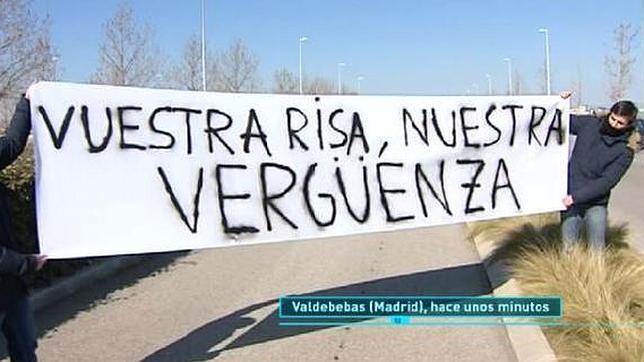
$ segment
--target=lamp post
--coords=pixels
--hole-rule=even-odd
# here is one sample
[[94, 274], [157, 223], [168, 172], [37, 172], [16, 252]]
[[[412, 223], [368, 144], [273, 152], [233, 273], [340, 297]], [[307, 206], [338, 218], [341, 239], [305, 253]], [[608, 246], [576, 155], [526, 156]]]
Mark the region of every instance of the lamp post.
[[342, 66], [343, 68], [346, 64], [343, 62], [341, 62], [337, 64], [338, 76], [338, 89], [337, 94], [342, 94]]
[[299, 38], [299, 95], [303, 94], [302, 64], [302, 44], [303, 42], [308, 40], [307, 36], [303, 36]]
[[357, 77], [358, 85], [358, 94], [361, 94], [361, 83], [365, 78], [363, 76], [359, 76]]
[[538, 29], [539, 32], [544, 34], [545, 55], [546, 77], [546, 81], [547, 95], [551, 95], [551, 85], [550, 62], [549, 39], [549, 33], [547, 28], [542, 28]]
[[205, 32], [205, 0], [201, 0], [201, 54], [202, 76], [202, 90], [206, 92], [206, 55]]
[[485, 75], [487, 79], [488, 87], [488, 95], [492, 96], [492, 82], [491, 75], [489, 74], [485, 74]]
[[512, 78], [512, 62], [511, 58], [507, 58], [507, 57], [502, 60], [507, 63], [508, 73], [508, 91], [509, 95], [513, 95]]

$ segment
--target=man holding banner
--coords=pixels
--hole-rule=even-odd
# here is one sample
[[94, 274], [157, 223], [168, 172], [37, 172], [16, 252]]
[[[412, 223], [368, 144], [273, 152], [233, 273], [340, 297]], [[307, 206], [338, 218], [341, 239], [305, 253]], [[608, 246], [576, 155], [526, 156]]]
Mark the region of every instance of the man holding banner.
[[[4, 185], [0, 185], [0, 321], [3, 333], [7, 341], [8, 351], [12, 361], [35, 361], [37, 342], [32, 313], [29, 302], [27, 287], [23, 277], [42, 268], [47, 260], [44, 256], [24, 255], [13, 250], [17, 249], [12, 233], [6, 189]], [[28, 95], [19, 101], [6, 134], [0, 138], [0, 169], [3, 169], [14, 161], [24, 149], [31, 128], [29, 99]]]
[[[607, 227], [607, 206], [612, 188], [620, 181], [632, 163], [637, 144], [638, 133], [633, 131], [638, 110], [632, 102], [623, 100], [616, 103], [611, 107], [609, 114], [601, 118], [590, 116], [570, 116], [570, 132], [578, 137], [569, 163], [568, 194], [562, 201], [567, 208], [562, 214], [562, 235], [565, 247], [569, 248], [580, 239], [582, 228], [585, 226], [590, 246], [598, 250], [605, 248], [605, 238]], [[572, 93], [568, 91], [560, 93], [562, 98], [567, 99]]]

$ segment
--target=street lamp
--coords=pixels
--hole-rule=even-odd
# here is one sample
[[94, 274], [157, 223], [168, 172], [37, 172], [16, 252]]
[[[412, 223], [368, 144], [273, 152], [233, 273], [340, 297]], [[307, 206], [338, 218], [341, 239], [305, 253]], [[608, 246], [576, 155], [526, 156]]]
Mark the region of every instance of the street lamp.
[[361, 83], [365, 78], [363, 76], [359, 76], [357, 77], [358, 85], [358, 94], [361, 94]]
[[507, 63], [508, 71], [508, 91], [509, 95], [513, 95], [512, 80], [512, 62], [511, 58], [507, 58], [507, 57], [502, 60]]
[[202, 82], [202, 90], [206, 92], [206, 55], [205, 32], [205, 0], [201, 0], [201, 48]]
[[486, 78], [487, 78], [488, 86], [488, 95], [492, 96], [492, 82], [491, 75], [489, 74], [485, 74]]
[[547, 28], [541, 28], [537, 31], [544, 34], [545, 51], [546, 73], [546, 79], [547, 95], [551, 95], [551, 85], [550, 62], [549, 39], [549, 33]]
[[343, 68], [346, 64], [343, 62], [341, 62], [337, 64], [338, 76], [338, 89], [337, 94], [342, 94], [342, 66]]
[[299, 38], [299, 95], [303, 94], [303, 89], [302, 70], [302, 44], [303, 42], [308, 40], [307, 36], [303, 36]]

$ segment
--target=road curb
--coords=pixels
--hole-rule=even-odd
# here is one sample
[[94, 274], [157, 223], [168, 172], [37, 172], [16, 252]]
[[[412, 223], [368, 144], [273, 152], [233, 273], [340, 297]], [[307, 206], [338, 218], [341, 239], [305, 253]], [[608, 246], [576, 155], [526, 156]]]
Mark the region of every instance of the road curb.
[[[557, 361], [556, 356], [540, 327], [535, 325], [528, 325], [526, 326], [519, 326], [505, 327], [509, 339], [518, 361], [521, 362], [536, 362]], [[514, 278], [512, 278], [498, 287], [493, 287], [493, 294], [497, 297], [505, 297], [518, 296], [522, 295], [517, 282]], [[486, 261], [494, 249], [494, 243], [479, 237], [471, 237], [482, 261]], [[492, 284], [497, 277], [495, 267], [504, 267], [501, 265], [484, 265], [488, 278]], [[467, 230], [471, 230], [469, 224], [466, 225]]]
[[38, 311], [63, 299], [70, 296], [79, 290], [91, 284], [103, 279], [107, 278], [120, 270], [130, 267], [142, 261], [146, 257], [142, 255], [130, 255], [126, 256], [114, 257], [83, 269], [74, 274], [62, 279], [50, 286], [33, 292], [30, 297], [31, 304], [34, 311]]

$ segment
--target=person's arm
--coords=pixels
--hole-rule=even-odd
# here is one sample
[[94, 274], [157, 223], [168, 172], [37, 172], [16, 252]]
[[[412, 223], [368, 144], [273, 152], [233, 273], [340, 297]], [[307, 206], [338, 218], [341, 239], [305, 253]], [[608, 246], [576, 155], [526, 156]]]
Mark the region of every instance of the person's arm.
[[39, 269], [39, 261], [38, 257], [34, 256], [21, 254], [4, 247], [0, 247], [0, 275], [11, 275], [18, 276], [27, 274], [35, 271]]
[[[576, 115], [570, 113], [569, 132], [570, 133], [574, 135], [577, 135], [579, 128], [583, 125], [583, 121], [580, 122], [579, 118], [581, 118]], [[560, 97], [565, 100], [568, 99], [572, 96], [573, 92], [569, 90], [568, 90], [560, 92]]]
[[581, 130], [587, 126], [593, 123], [596, 118], [595, 116], [587, 115], [576, 115], [570, 114], [570, 132], [574, 135], [578, 135]]
[[630, 166], [633, 160], [633, 153], [629, 151], [624, 153], [610, 164], [604, 171], [602, 177], [587, 183], [584, 187], [577, 191], [572, 193], [572, 201], [576, 204], [584, 203], [590, 201], [607, 193], [616, 185], [626, 172]]
[[24, 97], [17, 104], [15, 111], [5, 135], [0, 138], [0, 170], [3, 169], [14, 161], [22, 152], [26, 144], [27, 138], [31, 129], [30, 108], [30, 104], [28, 99]]
[[583, 120], [580, 122], [579, 116], [572, 114], [570, 114], [570, 133], [574, 135], [577, 135], [580, 128], [580, 125], [583, 124]]

